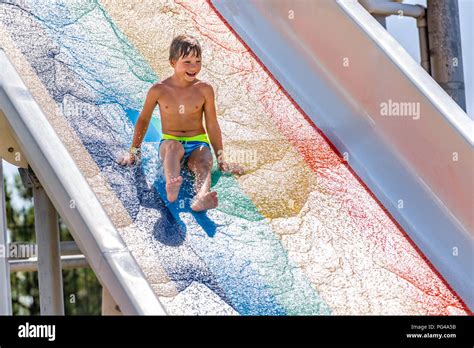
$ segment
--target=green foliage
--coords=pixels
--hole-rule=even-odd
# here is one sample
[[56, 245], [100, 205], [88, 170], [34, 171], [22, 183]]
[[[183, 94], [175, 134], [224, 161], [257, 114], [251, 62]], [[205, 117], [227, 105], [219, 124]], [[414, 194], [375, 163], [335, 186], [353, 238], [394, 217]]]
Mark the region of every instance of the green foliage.
[[[84, 269], [62, 270], [65, 310], [66, 315], [101, 315], [101, 287], [92, 269]], [[33, 197], [32, 190], [24, 187], [19, 175], [16, 175], [14, 184], [17, 195], [24, 203], [22, 209], [16, 209], [12, 204], [13, 191], [5, 183], [6, 198], [7, 227], [10, 233], [12, 242], [24, 242], [35, 243], [34, 216]], [[11, 274], [11, 284], [13, 311], [13, 315], [40, 315], [38, 283], [38, 277], [37, 272], [16, 272]], [[69, 241], [73, 239], [63, 221], [59, 218], [60, 241]]]

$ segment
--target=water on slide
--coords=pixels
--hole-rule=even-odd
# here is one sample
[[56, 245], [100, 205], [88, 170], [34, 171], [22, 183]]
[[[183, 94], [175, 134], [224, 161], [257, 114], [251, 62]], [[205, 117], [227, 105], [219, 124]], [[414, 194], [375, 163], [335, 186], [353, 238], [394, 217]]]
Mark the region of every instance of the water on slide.
[[[84, 174], [166, 309], [171, 314], [312, 315], [345, 314], [467, 314], [469, 310], [411, 242], [403, 231], [353, 173], [325, 137], [291, 100], [206, 1], [8, 1], [0, 0], [0, 44], [22, 76], [36, 74], [40, 90], [29, 88], [42, 107], [53, 104], [87, 155], [98, 169], [99, 175]], [[231, 159], [245, 164], [246, 174], [239, 177], [223, 175], [214, 167], [211, 187], [219, 194], [219, 208], [203, 213], [193, 213], [189, 207], [192, 178], [184, 168], [185, 183], [176, 203], [170, 204], [166, 199], [157, 151], [161, 130], [158, 110], [154, 115], [143, 146], [143, 160], [140, 166], [125, 168], [115, 164], [116, 157], [130, 146], [134, 127], [148, 89], [153, 83], [173, 73], [167, 60], [169, 45], [174, 35], [188, 33], [198, 38], [203, 48], [203, 68], [200, 78], [213, 84], [217, 98], [217, 110], [225, 147]], [[113, 203], [104, 199], [106, 190], [98, 181], [105, 182], [114, 198]], [[84, 159], [79, 150], [71, 154], [79, 164]], [[61, 137], [63, 129], [55, 128]]]

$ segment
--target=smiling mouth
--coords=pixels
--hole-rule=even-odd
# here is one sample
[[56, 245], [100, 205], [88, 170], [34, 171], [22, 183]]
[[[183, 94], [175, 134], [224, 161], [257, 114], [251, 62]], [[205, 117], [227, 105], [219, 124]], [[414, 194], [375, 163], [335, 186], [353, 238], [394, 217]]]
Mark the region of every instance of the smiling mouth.
[[186, 72], [186, 75], [190, 77], [194, 77], [198, 74], [195, 72], [196, 73], [192, 73]]

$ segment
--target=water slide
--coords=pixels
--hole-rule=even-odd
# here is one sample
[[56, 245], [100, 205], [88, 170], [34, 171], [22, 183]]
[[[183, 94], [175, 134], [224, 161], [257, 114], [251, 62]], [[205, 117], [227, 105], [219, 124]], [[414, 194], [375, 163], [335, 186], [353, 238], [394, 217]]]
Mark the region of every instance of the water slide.
[[[31, 166], [92, 267], [124, 314], [259, 315], [472, 315], [473, 305], [473, 222], [472, 121], [377, 22], [354, 0], [334, 1], [227, 1], [223, 0], [203, 1], [66, 1], [0, 0], [0, 101], [2, 134], [10, 133], [21, 150], [22, 160]], [[219, 120], [228, 157], [243, 164], [247, 172], [241, 176], [226, 175], [213, 168], [211, 188], [219, 194], [219, 208], [203, 213], [193, 213], [189, 207], [192, 178], [184, 168], [185, 183], [176, 202], [167, 202], [157, 152], [161, 130], [159, 113], [156, 109], [143, 145], [143, 159], [140, 165], [126, 168], [115, 163], [116, 157], [130, 146], [134, 127], [149, 87], [172, 72], [167, 60], [170, 40], [179, 33], [190, 33], [199, 39], [204, 50], [201, 77], [215, 87]]]

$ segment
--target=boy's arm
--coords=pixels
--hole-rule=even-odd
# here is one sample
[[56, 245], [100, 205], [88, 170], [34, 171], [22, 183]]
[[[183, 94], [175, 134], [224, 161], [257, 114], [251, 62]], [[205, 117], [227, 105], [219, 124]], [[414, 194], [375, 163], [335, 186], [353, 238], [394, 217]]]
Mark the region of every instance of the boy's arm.
[[244, 171], [242, 167], [237, 164], [225, 162], [221, 131], [220, 127], [217, 120], [216, 110], [215, 103], [215, 95], [212, 86], [206, 84], [204, 90], [205, 103], [204, 104], [204, 111], [206, 127], [209, 139], [216, 155], [217, 160], [219, 169], [223, 171], [230, 172], [236, 174], [243, 174]]
[[217, 119], [215, 104], [215, 95], [212, 86], [206, 84], [203, 90], [205, 99], [204, 108], [204, 113], [207, 133], [215, 154], [218, 160], [219, 167], [221, 164], [221, 160], [223, 157], [223, 148], [221, 130], [219, 125]]
[[143, 109], [142, 110], [136, 123], [131, 148], [127, 153], [120, 155], [118, 159], [118, 163], [122, 165], [130, 165], [137, 161], [137, 159], [140, 155], [140, 147], [141, 145], [149, 125], [150, 120], [154, 109], [157, 103], [159, 95], [159, 87], [154, 86], [150, 88], [147, 94]]
[[141, 145], [148, 128], [151, 117], [154, 110], [156, 106], [159, 95], [159, 89], [156, 85], [150, 88], [147, 94], [143, 109], [142, 110], [136, 123], [135, 128], [131, 149], [139, 149]]

